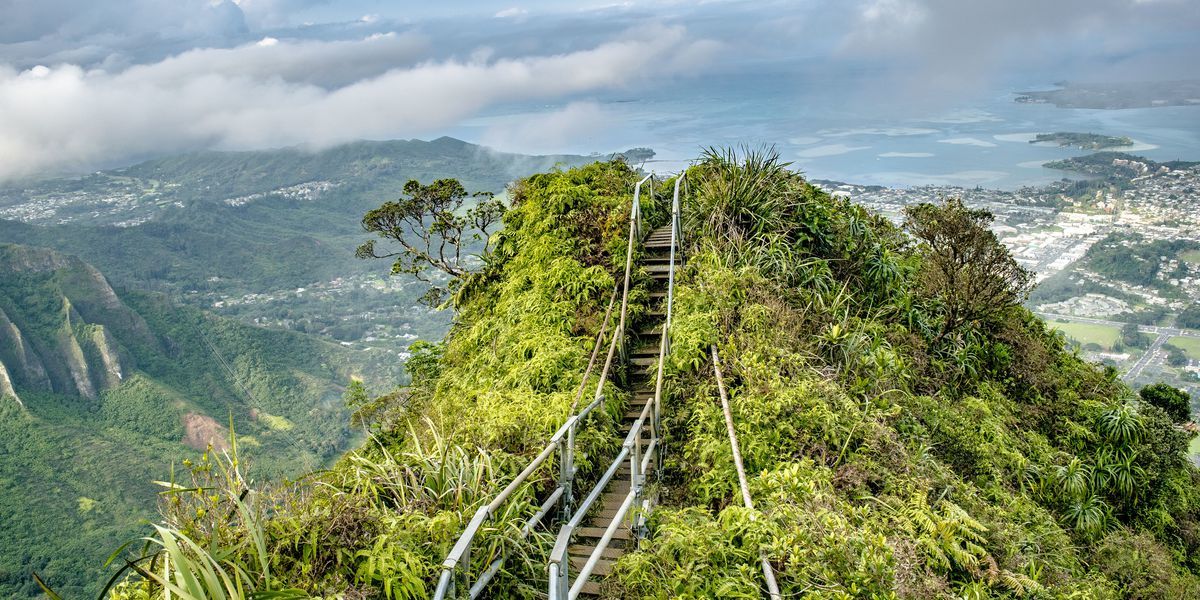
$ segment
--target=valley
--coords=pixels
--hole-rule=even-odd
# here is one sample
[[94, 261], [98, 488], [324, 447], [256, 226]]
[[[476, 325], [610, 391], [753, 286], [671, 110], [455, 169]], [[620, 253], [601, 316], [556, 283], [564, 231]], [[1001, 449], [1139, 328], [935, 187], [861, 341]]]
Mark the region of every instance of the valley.
[[362, 142], [315, 153], [292, 149], [236, 153], [209, 152], [168, 158], [79, 177], [9, 183], [0, 188], [0, 313], [0, 479], [8, 491], [0, 499], [0, 597], [34, 597], [40, 594], [28, 572], [36, 570], [67, 597], [95, 596], [105, 578], [100, 569], [109, 553], [141, 531], [141, 522], [154, 519], [162, 482], [208, 447], [228, 452], [231, 431], [252, 477], [265, 480], [292, 477], [324, 467], [356, 439], [342, 395], [353, 379], [381, 394], [406, 380], [402, 365], [414, 340], [440, 340], [452, 316], [417, 304], [425, 286], [387, 274], [388, 265], [355, 259], [353, 250], [366, 237], [358, 223], [365, 211], [396, 195], [409, 178], [461, 177], [471, 190], [503, 191], [509, 181], [530, 172], [587, 161], [587, 156], [511, 156], [448, 138], [431, 141]]

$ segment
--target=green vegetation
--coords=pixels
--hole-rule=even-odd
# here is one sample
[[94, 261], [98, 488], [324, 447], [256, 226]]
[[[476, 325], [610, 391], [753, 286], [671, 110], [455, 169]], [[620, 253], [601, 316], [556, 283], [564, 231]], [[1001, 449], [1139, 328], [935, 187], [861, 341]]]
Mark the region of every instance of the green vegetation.
[[1092, 246], [1085, 255], [1085, 267], [1103, 276], [1135, 285], [1151, 286], [1163, 289], [1170, 289], [1162, 280], [1162, 276], [1170, 277], [1177, 276], [1182, 273], [1166, 272], [1167, 264], [1161, 257], [1175, 258], [1184, 252], [1196, 250], [1198, 243], [1187, 240], [1158, 240], [1148, 241], [1138, 234], [1112, 233]]
[[[471, 208], [463, 208], [468, 195], [461, 183], [453, 179], [440, 179], [426, 186], [413, 179], [405, 184], [404, 193], [410, 197], [388, 202], [368, 212], [362, 221], [364, 230], [398, 246], [395, 250], [377, 250], [375, 239], [370, 239], [358, 247], [356, 254], [359, 258], [394, 258], [391, 274], [408, 274], [429, 284], [430, 288], [423, 299], [425, 304], [438, 307], [449, 294], [456, 292], [471, 266], [471, 258], [478, 262], [488, 250], [491, 228], [499, 225], [506, 207], [489, 192], [478, 192], [473, 195], [479, 199]], [[432, 269], [451, 277], [449, 288], [441, 288], [428, 275]], [[481, 246], [481, 254], [469, 254], [473, 246]]]
[[[358, 353], [298, 334], [257, 329], [173, 304], [158, 295], [114, 292], [101, 273], [76, 258], [23, 246], [0, 246], [0, 361], [12, 375], [23, 409], [7, 398], [0, 401], [0, 475], [5, 491], [0, 501], [0, 596], [22, 598], [39, 592], [28, 572], [36, 569], [48, 583], [69, 597], [95, 596], [103, 585], [102, 562], [115, 546], [134, 535], [155, 510], [155, 488], [148, 482], [168, 478], [172, 464], [205, 447], [211, 433], [219, 447], [231, 418], [238, 431], [256, 441], [254, 477], [285, 477], [320, 467], [351, 441], [338, 386], [358, 370]], [[376, 375], [371, 384], [381, 386], [384, 380]], [[384, 376], [395, 382], [398, 370]]]
[[1054, 133], [1040, 133], [1029, 143], [1054, 143], [1062, 147], [1070, 146], [1088, 150], [1100, 150], [1133, 145], [1133, 139], [1123, 136], [1119, 137], [1088, 133], [1066, 132], [1058, 132]]
[[1045, 168], [1076, 172], [1100, 177], [1107, 183], [1120, 188], [1128, 184], [1128, 180], [1139, 175], [1156, 171], [1162, 167], [1170, 169], [1187, 168], [1200, 163], [1184, 161], [1171, 161], [1159, 163], [1143, 157], [1119, 152], [1105, 151], [1079, 157], [1075, 157], [1044, 163]]
[[[412, 386], [372, 400], [359, 385], [351, 388], [346, 400], [356, 409], [355, 419], [374, 433], [364, 446], [344, 457], [334, 469], [300, 485], [253, 489], [259, 503], [247, 506], [252, 516], [227, 525], [193, 515], [241, 514], [234, 500], [247, 483], [223, 477], [196, 486], [226, 490], [223, 494], [176, 492], [164, 510], [168, 532], [155, 532], [156, 540], [189, 539], [201, 547], [223, 549], [198, 563], [224, 565], [227, 573], [244, 572], [262, 582], [265, 569], [254, 548], [261, 531], [272, 577], [259, 591], [296, 588], [315, 595], [402, 598], [426, 596], [444, 554], [473, 511], [521, 468], [568, 414], [623, 257], [630, 195], [635, 173], [621, 161], [530, 177], [509, 190], [513, 206], [504, 216], [504, 230], [494, 235], [481, 269], [465, 278], [453, 298], [459, 318], [443, 344], [415, 344], [409, 366]], [[507, 545], [513, 557], [491, 591], [501, 596], [532, 593], [528, 586], [544, 571], [545, 535], [539, 533], [520, 545], [504, 538], [530, 511], [517, 502], [512, 514], [497, 515], [494, 528], [478, 541], [472, 559], [481, 568]], [[611, 388], [605, 406], [576, 437], [582, 481], [594, 478], [599, 460], [615, 446], [614, 418], [623, 408], [624, 397]], [[554, 481], [554, 469], [546, 468], [517, 494], [529, 498]], [[158, 595], [165, 582], [144, 579], [126, 586], [119, 597], [137, 597], [147, 589]], [[647, 222], [662, 221], [663, 210], [647, 202]], [[645, 309], [645, 292], [638, 292], [630, 309], [635, 316]], [[205, 465], [195, 477], [207, 477], [211, 469]]]
[[1168, 343], [1182, 350], [1192, 360], [1200, 360], [1200, 338], [1192, 337], [1177, 336], [1169, 339]]
[[1076, 323], [1056, 321], [1048, 324], [1051, 328], [1061, 331], [1071, 339], [1076, 341], [1082, 345], [1094, 344], [1105, 350], [1112, 350], [1122, 339], [1121, 330], [1112, 326], [1084, 323]]
[[[1185, 459], [1189, 439], [1161, 409], [1139, 399], [1109, 370], [1087, 362], [1065, 348], [1064, 338], [1019, 305], [1028, 278], [986, 228], [988, 216], [951, 201], [914, 207], [904, 229], [813, 187], [771, 152], [712, 152], [689, 170], [684, 213], [688, 263], [678, 282], [666, 396], [663, 455], [648, 538], [616, 564], [602, 591], [609, 597], [760, 597], [759, 556], [769, 558], [785, 595], [831, 598], [1195, 598], [1200, 592], [1200, 472]], [[177, 568], [129, 574], [117, 598], [161, 598], [189, 572], [213, 575], [176, 593], [187, 599], [245, 583], [235, 596], [308, 594], [327, 597], [420, 598], [430, 595], [443, 557], [471, 514], [519, 470], [568, 416], [618, 268], [635, 172], [620, 161], [531, 176], [512, 186], [510, 207], [478, 271], [464, 277], [453, 298], [457, 320], [443, 343], [414, 345], [411, 387], [373, 399], [356, 385], [346, 398], [373, 436], [330, 470], [296, 484], [264, 486], [230, 474], [238, 468], [210, 457], [191, 466], [191, 478], [164, 497], [163, 519], [147, 552], [129, 556], [139, 565]], [[477, 537], [471, 559], [475, 573], [504, 550], [510, 558], [486, 592], [495, 598], [541, 595], [550, 536], [539, 530], [523, 541], [512, 532], [533, 510], [533, 503], [514, 502]], [[625, 398], [614, 386], [577, 438], [581, 475], [586, 482], [614, 449]], [[708, 351], [718, 345], [756, 510], [742, 509]], [[553, 486], [554, 465], [546, 465], [517, 495], [538, 500]], [[662, 223], [665, 208], [649, 198], [644, 207], [648, 224]], [[647, 295], [639, 286], [631, 309], [635, 322], [646, 309]]]
[[1176, 326], [1183, 328], [1196, 329], [1200, 329], [1200, 304], [1192, 304], [1179, 314], [1176, 319]]
[[1161, 409], [1177, 423], [1183, 423], [1191, 420], [1191, 397], [1184, 391], [1165, 384], [1159, 383], [1142, 388], [1139, 393], [1142, 400]]
[[[371, 327], [438, 340], [448, 326], [447, 317], [412, 308], [429, 288], [418, 281], [396, 293], [342, 284], [338, 289], [321, 291], [312, 284], [343, 280], [356, 283], [385, 275], [375, 265], [354, 259], [354, 249], [362, 240], [361, 217], [385, 198], [398, 198], [411, 178], [425, 181], [457, 177], [467, 189], [499, 192], [514, 178], [565, 164], [579, 164], [589, 159], [575, 155], [529, 156], [502, 153], [450, 138], [429, 141], [356, 142], [314, 152], [299, 148], [245, 152], [201, 152], [154, 160], [126, 168], [75, 178], [53, 179], [0, 188], [0, 206], [44, 204], [65, 196], [74, 199], [37, 224], [0, 220], [0, 241], [49, 248], [84, 257], [107, 275], [118, 289], [164, 292], [177, 301], [208, 310], [221, 301], [219, 312], [249, 323], [262, 323], [353, 342], [360, 341]], [[310, 195], [285, 191], [295, 186], [319, 185]], [[389, 349], [403, 351], [408, 342], [393, 341]], [[227, 302], [249, 294], [258, 295], [246, 303]], [[112, 205], [111, 201], [126, 194], [134, 199]], [[310, 288], [304, 296], [291, 293], [298, 288]]]
[[[1089, 293], [1098, 293], [1136, 304], [1140, 300], [1135, 296], [1123, 292], [1115, 288], [1098, 283], [1090, 279], [1078, 278], [1069, 271], [1064, 270], [1056, 273], [1036, 286], [1030, 294], [1028, 305], [1035, 306], [1055, 303]], [[1137, 318], [1147, 318], [1141, 315]]]
[[1121, 344], [1126, 347], [1133, 348], [1148, 348], [1153, 340], [1148, 335], [1141, 332], [1136, 322], [1129, 322], [1121, 327]]

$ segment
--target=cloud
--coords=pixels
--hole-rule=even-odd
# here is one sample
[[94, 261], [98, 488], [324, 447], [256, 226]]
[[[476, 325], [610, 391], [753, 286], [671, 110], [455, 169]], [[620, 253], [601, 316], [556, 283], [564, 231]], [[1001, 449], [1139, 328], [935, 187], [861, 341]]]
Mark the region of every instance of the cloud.
[[493, 120], [483, 133], [480, 141], [486, 145], [511, 151], [534, 154], [546, 154], [576, 151], [581, 147], [603, 147], [605, 134], [610, 131], [619, 118], [598, 104], [590, 101], [570, 102], [561, 109], [545, 112], [529, 113]]
[[1195, 31], [1200, 28], [1200, 14], [1193, 0], [1008, 0], [1002, 1], [926, 0], [860, 0], [850, 17], [853, 24], [844, 36], [837, 55], [842, 58], [889, 62], [896, 66], [902, 92], [932, 98], [942, 94], [961, 95], [981, 88], [1002, 76], [1018, 73], [1056, 77], [1068, 71], [1073, 79], [1134, 77], [1143, 80], [1157, 78], [1180, 78], [1194, 76], [1193, 55], [1200, 47]]
[[871, 146], [850, 146], [843, 144], [832, 144], [819, 146], [797, 152], [796, 156], [803, 158], [815, 158], [839, 155], [861, 150], [869, 149]]
[[518, 17], [526, 15], [528, 13], [527, 9], [516, 7], [511, 7], [499, 11], [495, 13], [494, 17], [500, 19]]
[[[319, 147], [362, 138], [382, 139], [419, 136], [437, 132], [496, 103], [561, 98], [699, 71], [710, 60], [716, 48], [713, 42], [691, 39], [683, 27], [651, 26], [634, 29], [589, 49], [557, 54], [483, 60], [449, 60], [417, 62], [330, 87], [336, 69], [355, 70], [354, 56], [378, 71], [376, 43], [395, 50], [404, 47], [403, 37], [332, 43], [280, 41], [268, 47], [252, 43], [226, 50], [196, 50], [153, 64], [136, 66], [117, 72], [63, 65], [24, 70], [0, 67], [0, 179], [43, 171], [77, 169], [116, 164], [140, 156], [200, 148], [252, 148], [301, 144]], [[343, 58], [330, 60], [330, 52]]]
[[228, 39], [244, 40], [249, 32], [243, 11], [231, 0], [172, 0], [168, 2], [148, 2], [144, 0], [114, 0], [103, 2], [80, 0], [5, 0], [0, 20], [0, 61], [21, 66], [36, 62], [50, 63], [67, 61], [88, 66], [98, 65], [105, 62], [129, 64], [133, 55], [146, 52], [158, 53], [166, 49], [177, 52], [203, 43], [207, 45], [224, 44]]

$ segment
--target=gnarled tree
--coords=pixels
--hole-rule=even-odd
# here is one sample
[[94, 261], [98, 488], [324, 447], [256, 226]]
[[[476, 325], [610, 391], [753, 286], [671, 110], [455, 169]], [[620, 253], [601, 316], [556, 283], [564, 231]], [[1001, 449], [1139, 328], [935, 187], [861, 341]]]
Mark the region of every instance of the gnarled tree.
[[[489, 192], [468, 193], [457, 179], [439, 179], [426, 186], [413, 179], [406, 183], [402, 191], [409, 197], [387, 202], [365, 214], [362, 223], [364, 230], [396, 245], [393, 250], [379, 251], [373, 238], [358, 247], [355, 255], [360, 258], [394, 258], [392, 274], [408, 273], [431, 286], [421, 300], [430, 306], [437, 306], [461, 285], [461, 281], [470, 271], [469, 257], [480, 258], [488, 252], [491, 232], [500, 225], [505, 209], [504, 205]], [[450, 276], [447, 284], [430, 275], [433, 269]], [[474, 206], [464, 209], [469, 198], [478, 199]]]
[[919, 284], [924, 295], [941, 303], [943, 322], [938, 341], [970, 324], [987, 322], [1006, 309], [1024, 300], [1031, 288], [1032, 275], [1014, 260], [1008, 250], [988, 227], [994, 217], [987, 210], [967, 208], [959, 198], [949, 198], [939, 204], [923, 203], [906, 207], [904, 228], [918, 240], [918, 249], [923, 258], [919, 276]]

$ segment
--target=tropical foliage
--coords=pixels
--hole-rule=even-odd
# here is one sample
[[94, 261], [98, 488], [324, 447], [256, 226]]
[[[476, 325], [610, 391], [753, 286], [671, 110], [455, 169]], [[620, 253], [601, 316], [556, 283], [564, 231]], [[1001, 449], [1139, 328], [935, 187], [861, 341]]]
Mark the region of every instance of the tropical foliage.
[[[1065, 340], [1019, 304], [1028, 280], [985, 227], [989, 216], [947, 199], [910, 212], [910, 236], [891, 222], [810, 185], [771, 151], [712, 151], [688, 171], [684, 207], [687, 265], [678, 282], [667, 374], [664, 448], [648, 538], [619, 561], [601, 591], [611, 597], [762, 597], [761, 555], [768, 557], [785, 595], [821, 598], [1103, 598], [1197, 597], [1200, 588], [1200, 474], [1183, 457], [1189, 436], [1162, 409], [1135, 396], [1112, 373], [1065, 349]], [[510, 205], [477, 271], [464, 277], [452, 300], [457, 319], [443, 343], [414, 347], [410, 387], [375, 399], [356, 386], [347, 398], [371, 437], [332, 469], [297, 484], [269, 487], [230, 477], [172, 487], [164, 498], [164, 519], [139, 563], [184, 565], [178, 571], [134, 573], [118, 591], [118, 598], [164, 597], [171, 581], [213, 581], [208, 589], [353, 598], [421, 598], [431, 594], [443, 558], [470, 515], [521, 469], [567, 416], [582, 382], [581, 377], [620, 267], [634, 172], [621, 161], [537, 175], [513, 184]], [[541, 595], [549, 535], [515, 536], [534, 504], [509, 503], [485, 528], [470, 557], [474, 573], [502, 552], [510, 558], [488, 592], [493, 598]], [[625, 393], [609, 382], [602, 387], [606, 403], [576, 439], [585, 481], [614, 446]], [[755, 510], [743, 508], [708, 352], [719, 347]], [[517, 492], [520, 499], [540, 498], [554, 484], [551, 464]], [[664, 220], [661, 204], [649, 199], [644, 211], [651, 225]], [[632, 307], [634, 319], [645, 310], [648, 294], [638, 287]]]
[[[619, 563], [607, 593], [627, 597], [760, 597], [766, 593], [757, 557], [764, 552], [774, 566], [784, 597], [844, 598], [1027, 597], [1052, 598], [1191, 597], [1199, 593], [1200, 476], [1184, 459], [1187, 436], [1159, 408], [1139, 400], [1109, 372], [1065, 350], [1063, 340], [1018, 304], [1029, 280], [986, 227], [991, 216], [952, 199], [910, 208], [907, 223], [915, 244], [893, 225], [811, 187], [770, 153], [709, 153], [689, 173], [693, 190], [686, 203], [690, 251], [678, 294], [669, 369], [671, 389], [664, 465], [651, 537]], [[756, 510], [742, 508], [707, 351], [714, 342], [720, 349]]]

